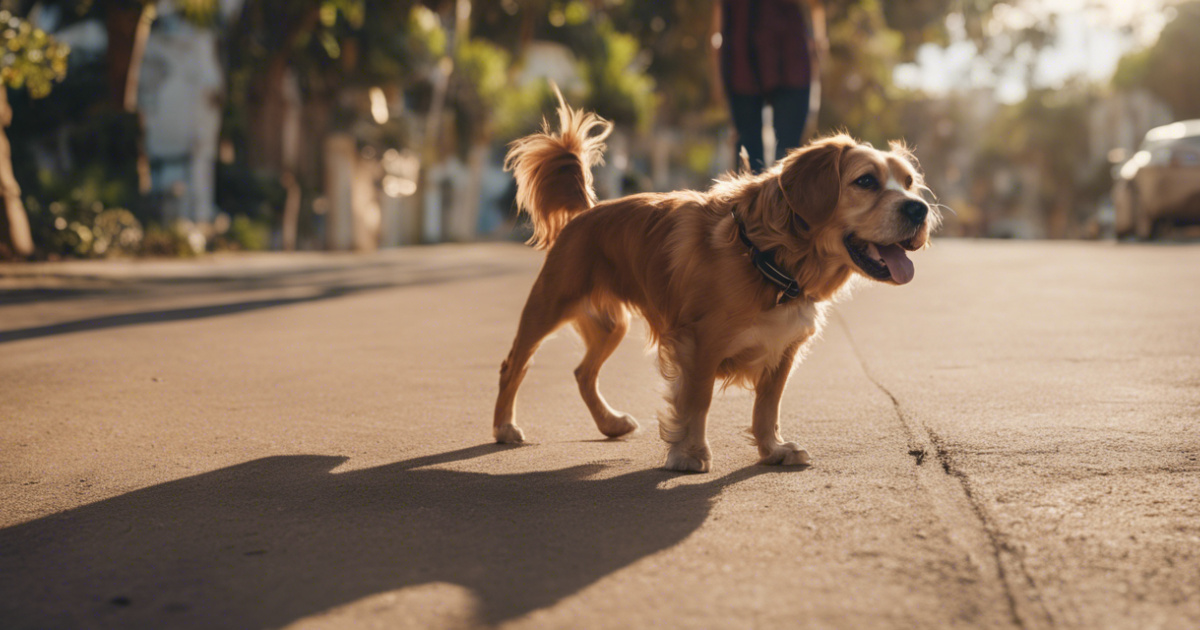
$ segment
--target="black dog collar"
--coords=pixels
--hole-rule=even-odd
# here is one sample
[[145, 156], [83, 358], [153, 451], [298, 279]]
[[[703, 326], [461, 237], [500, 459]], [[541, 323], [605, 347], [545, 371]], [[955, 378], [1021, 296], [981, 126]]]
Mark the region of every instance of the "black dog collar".
[[779, 287], [780, 291], [777, 297], [776, 304], [783, 304], [800, 295], [799, 283], [777, 264], [772, 253], [760, 251], [749, 238], [744, 225], [733, 212], [730, 212], [737, 226], [739, 238], [750, 250], [751, 261], [764, 277], [769, 282]]

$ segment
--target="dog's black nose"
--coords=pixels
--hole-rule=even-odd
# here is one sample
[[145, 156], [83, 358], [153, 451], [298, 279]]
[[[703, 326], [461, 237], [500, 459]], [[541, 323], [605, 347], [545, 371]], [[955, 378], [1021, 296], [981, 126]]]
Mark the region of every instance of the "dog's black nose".
[[904, 216], [915, 224], [920, 224], [926, 217], [928, 213], [928, 206], [923, 202], [915, 200], [910, 200], [903, 203], [900, 207], [900, 211]]

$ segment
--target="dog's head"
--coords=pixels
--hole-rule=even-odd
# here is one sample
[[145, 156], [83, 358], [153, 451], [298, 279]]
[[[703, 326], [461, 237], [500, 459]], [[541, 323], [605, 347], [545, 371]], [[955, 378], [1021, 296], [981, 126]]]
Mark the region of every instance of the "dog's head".
[[793, 152], [783, 160], [778, 176], [779, 191], [786, 199], [786, 211], [797, 214], [803, 221], [794, 223], [807, 232], [817, 256], [808, 264], [817, 263], [827, 277], [832, 267], [848, 269], [878, 281], [904, 285], [914, 277], [914, 268], [906, 253], [923, 248], [941, 220], [940, 213], [922, 198], [920, 192], [927, 191], [914, 156], [902, 143], [893, 142], [888, 151], [881, 151], [842, 134], [818, 140]]

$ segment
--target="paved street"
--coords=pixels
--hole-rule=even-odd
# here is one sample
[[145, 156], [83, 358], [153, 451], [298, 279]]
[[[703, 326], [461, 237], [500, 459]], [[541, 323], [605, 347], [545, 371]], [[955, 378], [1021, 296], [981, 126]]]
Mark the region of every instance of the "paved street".
[[807, 360], [797, 368], [783, 401], [784, 434], [810, 451], [814, 466], [801, 471], [759, 467], [747, 435], [753, 394], [733, 389], [716, 396], [709, 427], [715, 457], [711, 474], [682, 476], [657, 470], [665, 453], [653, 418], [662, 404], [660, 379], [638, 331], [630, 335], [602, 372], [601, 388], [613, 406], [640, 419], [643, 429], [628, 440], [601, 440], [578, 394], [572, 372], [583, 346], [568, 330], [545, 343], [521, 391], [517, 413], [529, 443], [514, 448], [491, 444], [490, 422], [498, 371], [542, 255], [513, 244], [438, 246], [359, 256], [305, 254], [224, 256], [197, 261], [0, 266], [0, 628], [462, 628], [1169, 628], [1200, 628], [1200, 245], [943, 241], [915, 256], [916, 278], [908, 287], [865, 286], [840, 306]]

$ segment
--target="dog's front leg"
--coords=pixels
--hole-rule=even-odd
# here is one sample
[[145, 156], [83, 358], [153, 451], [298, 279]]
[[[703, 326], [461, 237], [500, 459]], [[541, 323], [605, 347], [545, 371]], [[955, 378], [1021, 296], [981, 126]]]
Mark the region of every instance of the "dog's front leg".
[[795, 356], [801, 344], [797, 343], [786, 350], [779, 364], [764, 372], [756, 384], [756, 398], [753, 413], [752, 432], [761, 456], [760, 463], [767, 465], [808, 465], [810, 461], [809, 453], [794, 442], [784, 443], [780, 433], [779, 422], [780, 400], [793, 367]]
[[676, 374], [669, 384], [671, 388], [667, 397], [670, 407], [660, 419], [660, 436], [670, 444], [664, 469], [685, 472], [708, 472], [711, 464], [711, 453], [706, 436], [707, 416], [712, 399], [716, 375], [717, 362], [704, 359], [691, 352], [677, 354]]

